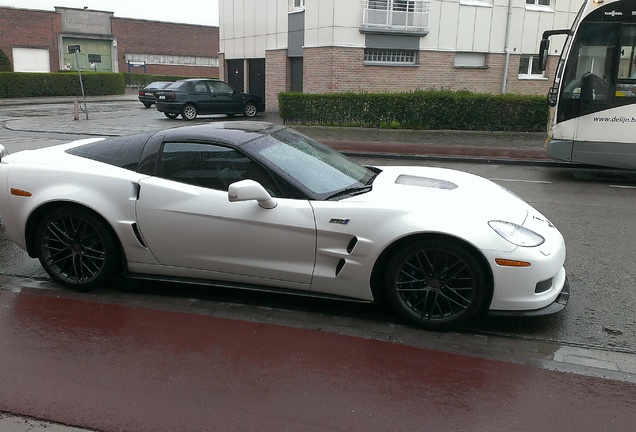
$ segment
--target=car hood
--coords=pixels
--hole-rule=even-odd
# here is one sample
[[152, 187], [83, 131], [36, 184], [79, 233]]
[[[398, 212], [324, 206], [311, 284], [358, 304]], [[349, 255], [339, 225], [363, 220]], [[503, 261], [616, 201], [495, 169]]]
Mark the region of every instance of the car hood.
[[382, 171], [377, 177], [370, 192], [349, 198], [347, 201], [360, 201], [371, 202], [396, 209], [402, 209], [409, 212], [420, 212], [430, 215], [445, 215], [476, 218], [487, 220], [504, 220], [522, 225], [526, 219], [529, 211], [534, 209], [507, 189], [485, 178], [464, 172], [440, 168], [416, 167], [379, 167]]

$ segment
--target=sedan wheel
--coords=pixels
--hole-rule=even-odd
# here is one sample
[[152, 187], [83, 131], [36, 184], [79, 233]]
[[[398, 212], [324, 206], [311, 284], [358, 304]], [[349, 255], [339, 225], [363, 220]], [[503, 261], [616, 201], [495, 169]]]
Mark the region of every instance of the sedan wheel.
[[474, 317], [481, 307], [488, 287], [481, 265], [474, 255], [451, 240], [425, 239], [413, 243], [401, 250], [390, 260], [385, 277], [385, 287], [388, 301], [396, 312], [410, 323], [432, 329], [445, 329], [459, 325]]
[[152, 103], [146, 102], [143, 103], [143, 104], [146, 108], [150, 108], [152, 107]]
[[249, 102], [245, 104], [243, 111], [244, 116], [247, 117], [255, 117], [258, 111], [258, 109], [256, 105], [252, 102]]
[[54, 280], [68, 287], [81, 291], [86, 291], [99, 286], [115, 275], [119, 261], [118, 249], [111, 233], [99, 219], [89, 212], [81, 209], [71, 208], [60, 208], [49, 213], [41, 221], [36, 232], [36, 240], [37, 254], [42, 266]]
[[177, 113], [168, 112], [164, 112], [164, 114], [167, 118], [171, 119], [175, 119], [179, 116], [178, 115]]
[[194, 105], [190, 104], [186, 104], [182, 109], [181, 114], [182, 118], [189, 121], [189, 120], [193, 120], [197, 117], [198, 113], [197, 109]]

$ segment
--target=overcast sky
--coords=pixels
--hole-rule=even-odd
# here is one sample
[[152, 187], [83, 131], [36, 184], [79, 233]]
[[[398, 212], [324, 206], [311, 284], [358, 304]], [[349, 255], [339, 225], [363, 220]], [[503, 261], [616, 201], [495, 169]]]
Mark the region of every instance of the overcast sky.
[[116, 18], [130, 18], [179, 23], [218, 26], [218, 0], [188, 0], [183, 2], [165, 1], [117, 0], [0, 0], [0, 6], [12, 6], [18, 8], [54, 11], [55, 7], [80, 8], [88, 7], [88, 9], [112, 12]]

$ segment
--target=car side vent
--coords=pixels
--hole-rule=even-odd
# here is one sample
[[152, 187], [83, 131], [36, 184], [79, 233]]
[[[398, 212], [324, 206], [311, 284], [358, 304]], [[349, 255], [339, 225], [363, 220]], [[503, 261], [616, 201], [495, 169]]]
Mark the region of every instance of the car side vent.
[[351, 240], [347, 246], [346, 250], [348, 254], [351, 254], [353, 250], [357, 244], [358, 240], [357, 237], [354, 236]]
[[335, 272], [335, 276], [338, 276], [342, 270], [346, 263], [347, 262], [343, 259], [340, 259], [336, 267]]
[[552, 286], [552, 278], [541, 282], [538, 282], [535, 287], [535, 293], [538, 294], [548, 291]]
[[132, 225], [132, 229], [134, 234], [141, 246], [142, 246], [145, 248], [147, 248], [147, 246], [142, 238], [140, 233], [138, 229], [138, 227], [136, 223], [133, 223]]
[[425, 187], [438, 189], [449, 190], [456, 189], [458, 186], [454, 183], [445, 180], [409, 175], [401, 175], [396, 179], [395, 183], [404, 185]]

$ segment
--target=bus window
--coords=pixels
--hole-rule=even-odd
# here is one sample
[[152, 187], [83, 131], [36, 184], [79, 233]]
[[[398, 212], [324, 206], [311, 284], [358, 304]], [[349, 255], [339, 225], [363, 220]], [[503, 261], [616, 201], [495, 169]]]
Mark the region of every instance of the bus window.
[[616, 62], [618, 55], [618, 43], [620, 26], [613, 23], [588, 22], [581, 25], [581, 30], [576, 39], [565, 69], [564, 81], [562, 86], [561, 105], [557, 121], [564, 121], [578, 116], [584, 113], [589, 113], [606, 109], [613, 103], [616, 86]]
[[636, 98], [636, 25], [623, 25], [621, 34], [620, 55], [618, 70], [616, 94], [617, 97], [632, 97]]

